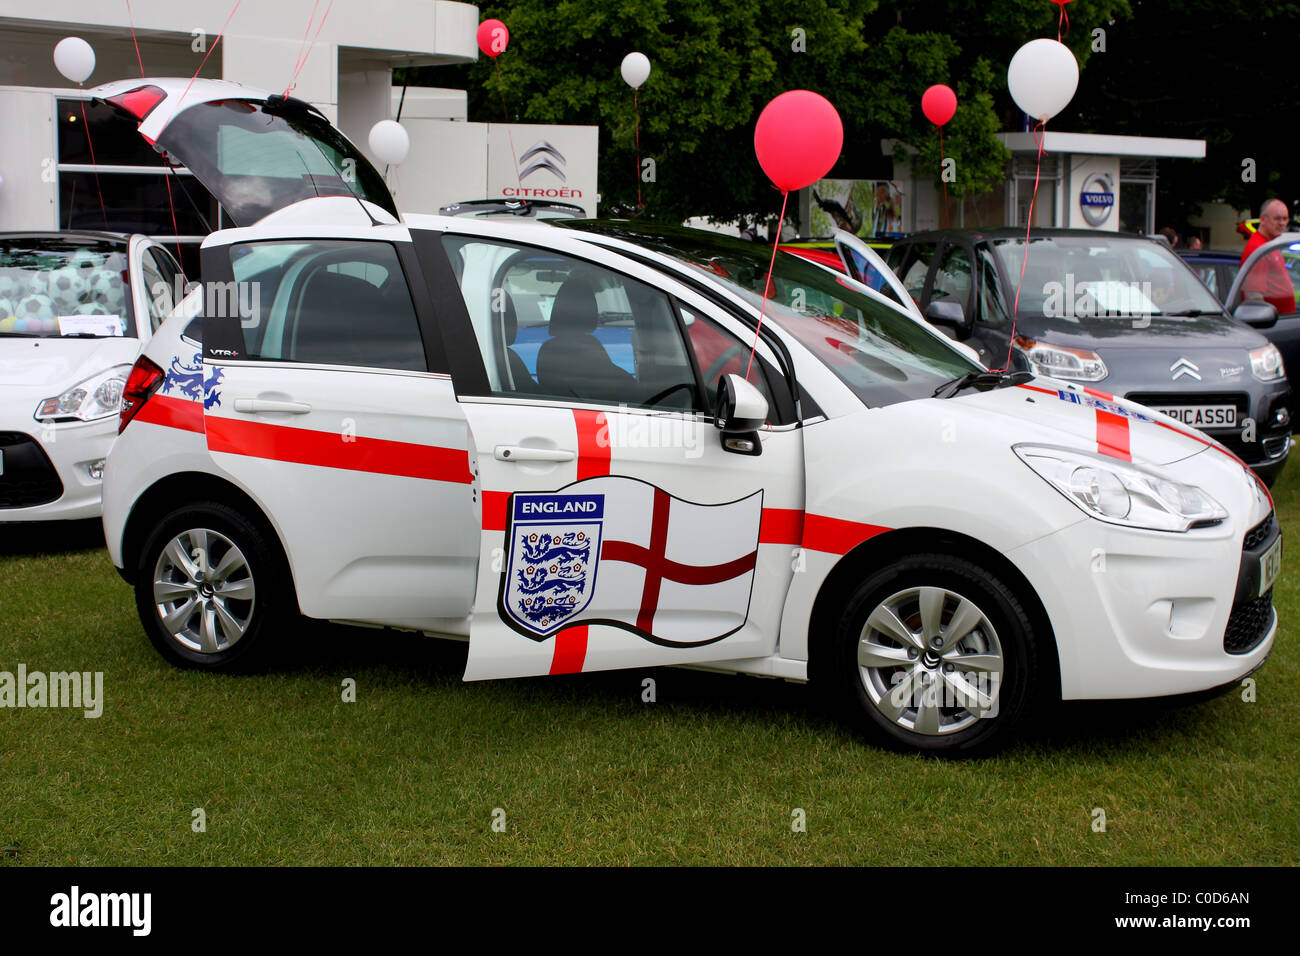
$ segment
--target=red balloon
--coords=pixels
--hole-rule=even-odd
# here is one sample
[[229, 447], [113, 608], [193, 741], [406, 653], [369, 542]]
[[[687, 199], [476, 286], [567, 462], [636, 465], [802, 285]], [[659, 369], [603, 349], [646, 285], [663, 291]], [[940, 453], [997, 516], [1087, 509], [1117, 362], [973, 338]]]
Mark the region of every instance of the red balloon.
[[923, 112], [929, 121], [938, 126], [944, 125], [953, 118], [957, 107], [957, 99], [952, 89], [942, 84], [931, 85], [924, 93], [921, 102]]
[[823, 96], [807, 90], [793, 90], [780, 94], [768, 103], [759, 116], [754, 133], [755, 152], [761, 167], [777, 188], [785, 192], [798, 190], [815, 183], [826, 175], [838, 160], [843, 144], [843, 126], [836, 108]]
[[502, 21], [495, 19], [488, 19], [481, 23], [477, 31], [477, 42], [480, 49], [485, 55], [494, 58], [506, 50], [509, 40], [509, 30]]

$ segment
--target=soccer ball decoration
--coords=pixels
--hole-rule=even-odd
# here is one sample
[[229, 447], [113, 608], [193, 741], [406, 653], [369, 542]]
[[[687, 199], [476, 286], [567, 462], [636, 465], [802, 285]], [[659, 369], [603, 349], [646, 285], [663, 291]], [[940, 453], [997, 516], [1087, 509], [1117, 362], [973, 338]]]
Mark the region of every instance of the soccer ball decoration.
[[86, 294], [88, 302], [98, 306], [106, 313], [120, 313], [124, 302], [125, 286], [119, 271], [110, 269], [101, 269], [92, 274]]
[[20, 321], [25, 321], [25, 327], [30, 331], [39, 331], [40, 327], [32, 327], [32, 320], [39, 322], [45, 319], [53, 319], [55, 311], [53, 301], [48, 295], [38, 294], [33, 294], [25, 297], [18, 304], [15, 314]]
[[80, 303], [88, 288], [88, 279], [85, 273], [71, 264], [52, 271], [48, 275], [48, 283], [47, 294], [61, 310], [68, 312]]

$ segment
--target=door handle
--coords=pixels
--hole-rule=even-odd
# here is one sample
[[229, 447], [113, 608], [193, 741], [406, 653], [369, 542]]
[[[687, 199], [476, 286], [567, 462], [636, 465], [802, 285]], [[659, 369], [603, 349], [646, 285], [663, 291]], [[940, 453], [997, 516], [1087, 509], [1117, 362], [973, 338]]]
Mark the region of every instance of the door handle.
[[238, 398], [234, 402], [234, 407], [237, 412], [249, 414], [270, 413], [276, 412], [294, 414], [308, 414], [312, 409], [310, 404], [300, 402], [279, 400]]
[[541, 461], [546, 462], [568, 462], [576, 459], [576, 452], [562, 449], [552, 449], [521, 446], [499, 445], [494, 448], [494, 458], [499, 461], [510, 462], [516, 461], [533, 462]]

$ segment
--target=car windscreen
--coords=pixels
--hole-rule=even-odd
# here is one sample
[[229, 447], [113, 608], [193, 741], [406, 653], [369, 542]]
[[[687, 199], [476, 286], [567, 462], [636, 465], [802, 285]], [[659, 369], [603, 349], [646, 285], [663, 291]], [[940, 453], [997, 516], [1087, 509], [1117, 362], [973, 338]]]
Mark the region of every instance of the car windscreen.
[[912, 318], [856, 289], [853, 283], [792, 254], [778, 252], [765, 308], [761, 299], [772, 250], [762, 245], [696, 230], [645, 227], [625, 228], [617, 224], [578, 223], [573, 226], [616, 236], [669, 255], [743, 298], [799, 340], [863, 401], [873, 407], [930, 396], [938, 386], [979, 367], [935, 333]]
[[1178, 256], [1162, 243], [1138, 237], [1126, 237], [1099, 233], [1095, 236], [1050, 236], [1030, 238], [1026, 260], [1024, 239], [1000, 239], [995, 245], [1002, 267], [1010, 283], [1010, 298], [1014, 298], [1024, 259], [1024, 276], [1020, 286], [1018, 313], [1084, 322], [1105, 322], [1144, 316], [1192, 319], [1205, 313], [1220, 314], [1220, 304]]
[[126, 240], [23, 236], [0, 238], [0, 336], [49, 337], [134, 337], [136, 333], [131, 304]]
[[248, 226], [274, 211], [298, 201], [319, 196], [356, 196], [375, 204], [397, 217], [396, 207], [381, 175], [351, 143], [322, 117], [300, 106], [272, 109], [261, 102], [231, 99], [201, 103], [185, 109], [169, 122], [158, 139], [159, 146], [178, 157], [221, 203], [224, 213], [237, 225]]

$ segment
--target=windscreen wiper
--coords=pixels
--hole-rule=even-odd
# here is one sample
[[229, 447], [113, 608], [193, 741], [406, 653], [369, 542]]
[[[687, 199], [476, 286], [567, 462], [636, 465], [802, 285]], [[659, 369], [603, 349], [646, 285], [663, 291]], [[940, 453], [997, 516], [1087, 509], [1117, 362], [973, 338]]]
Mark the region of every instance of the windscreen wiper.
[[1170, 317], [1195, 317], [1211, 315], [1220, 315], [1219, 310], [1193, 309], [1186, 309], [1177, 311], [1153, 313], [1156, 315]]
[[1033, 374], [1026, 370], [1012, 372], [1004, 371], [975, 371], [967, 373], [940, 386], [933, 391], [933, 397], [947, 399], [967, 388], [982, 384], [988, 384], [999, 388], [1023, 384], [1033, 379]]

